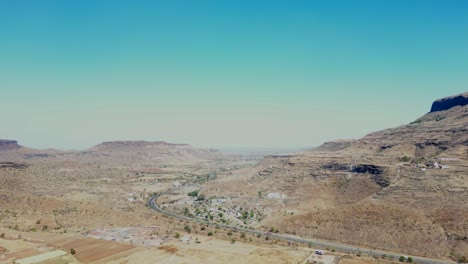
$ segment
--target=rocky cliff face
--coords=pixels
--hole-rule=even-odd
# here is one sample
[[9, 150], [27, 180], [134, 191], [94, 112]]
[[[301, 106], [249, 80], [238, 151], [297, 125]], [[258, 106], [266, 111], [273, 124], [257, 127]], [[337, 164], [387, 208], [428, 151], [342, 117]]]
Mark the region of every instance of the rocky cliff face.
[[0, 151], [10, 150], [17, 149], [21, 147], [22, 146], [18, 145], [17, 141], [13, 140], [6, 140], [0, 139]]
[[468, 105], [468, 92], [461, 94], [444, 98], [435, 101], [432, 105], [430, 113], [431, 112], [435, 112], [447, 110], [453, 107], [458, 106], [463, 106]]

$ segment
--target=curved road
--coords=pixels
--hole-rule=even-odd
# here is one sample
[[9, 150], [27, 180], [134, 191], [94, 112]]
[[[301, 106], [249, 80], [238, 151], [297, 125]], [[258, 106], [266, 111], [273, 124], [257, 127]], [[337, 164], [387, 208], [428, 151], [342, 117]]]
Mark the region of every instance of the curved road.
[[[294, 242], [314, 245], [326, 248], [333, 248], [341, 251], [358, 253], [362, 253], [374, 256], [380, 257], [385, 254], [388, 257], [392, 257], [397, 260], [401, 256], [409, 256], [405, 254], [398, 254], [375, 250], [371, 250], [347, 245], [339, 244], [332, 242], [327, 242], [315, 240], [305, 239], [298, 237], [290, 236], [285, 234], [281, 234], [266, 232], [220, 224], [214, 223], [201, 219], [185, 217], [165, 210], [159, 207], [157, 203], [157, 199], [161, 194], [149, 198], [148, 205], [155, 211], [167, 216], [196, 223], [200, 223], [216, 227], [221, 227], [235, 231], [239, 231], [252, 234], [266, 236], [273, 238]], [[435, 259], [411, 256], [414, 263], [429, 264], [452, 264], [457, 263], [452, 261]]]

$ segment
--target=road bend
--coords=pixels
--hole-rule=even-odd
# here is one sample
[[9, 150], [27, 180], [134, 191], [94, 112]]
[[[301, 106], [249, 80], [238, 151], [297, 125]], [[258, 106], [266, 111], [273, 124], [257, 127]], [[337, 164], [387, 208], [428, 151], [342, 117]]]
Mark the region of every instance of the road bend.
[[[210, 226], [228, 229], [234, 231], [238, 231], [273, 238], [299, 243], [305, 243], [305, 244], [318, 246], [324, 248], [332, 248], [340, 251], [364, 254], [379, 257], [385, 256], [397, 259], [401, 256], [409, 257], [407, 254], [400, 254], [376, 250], [372, 250], [349, 245], [340, 244], [332, 242], [326, 241], [307, 239], [302, 238], [285, 234], [281, 234], [249, 229], [231, 226], [223, 224], [214, 223], [201, 219], [188, 217], [176, 214], [163, 209], [158, 206], [157, 199], [163, 194], [159, 194], [149, 199], [148, 204], [155, 211], [164, 215], [177, 219], [203, 224]], [[415, 256], [411, 256], [414, 263], [427, 264], [453, 264], [457, 262], [446, 260], [427, 258]]]

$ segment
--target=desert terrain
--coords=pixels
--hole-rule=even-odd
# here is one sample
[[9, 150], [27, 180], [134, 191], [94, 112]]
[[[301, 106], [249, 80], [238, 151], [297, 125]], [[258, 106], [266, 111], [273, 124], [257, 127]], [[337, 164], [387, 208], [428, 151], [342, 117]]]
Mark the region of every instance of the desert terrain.
[[163, 142], [127, 141], [104, 142], [86, 150], [64, 151], [51, 149], [41, 150], [21, 146], [14, 140], [0, 140], [0, 263], [144, 263], [398, 263], [398, 255], [418, 263], [455, 263], [468, 255], [468, 93], [441, 99], [433, 103], [430, 112], [407, 125], [371, 133], [358, 140], [338, 140], [307, 151], [261, 156], [227, 154], [211, 149], [199, 149], [186, 144], [175, 144]]

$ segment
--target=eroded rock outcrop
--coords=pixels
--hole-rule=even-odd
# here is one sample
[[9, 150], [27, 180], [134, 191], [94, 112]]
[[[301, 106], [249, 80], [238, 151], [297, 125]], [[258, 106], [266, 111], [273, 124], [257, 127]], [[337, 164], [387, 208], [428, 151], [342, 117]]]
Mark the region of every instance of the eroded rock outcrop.
[[430, 113], [431, 112], [444, 111], [456, 106], [463, 106], [468, 105], [468, 92], [466, 93], [465, 93], [440, 99], [433, 102]]
[[11, 150], [17, 149], [21, 147], [17, 142], [16, 140], [6, 140], [0, 139], [0, 151]]

